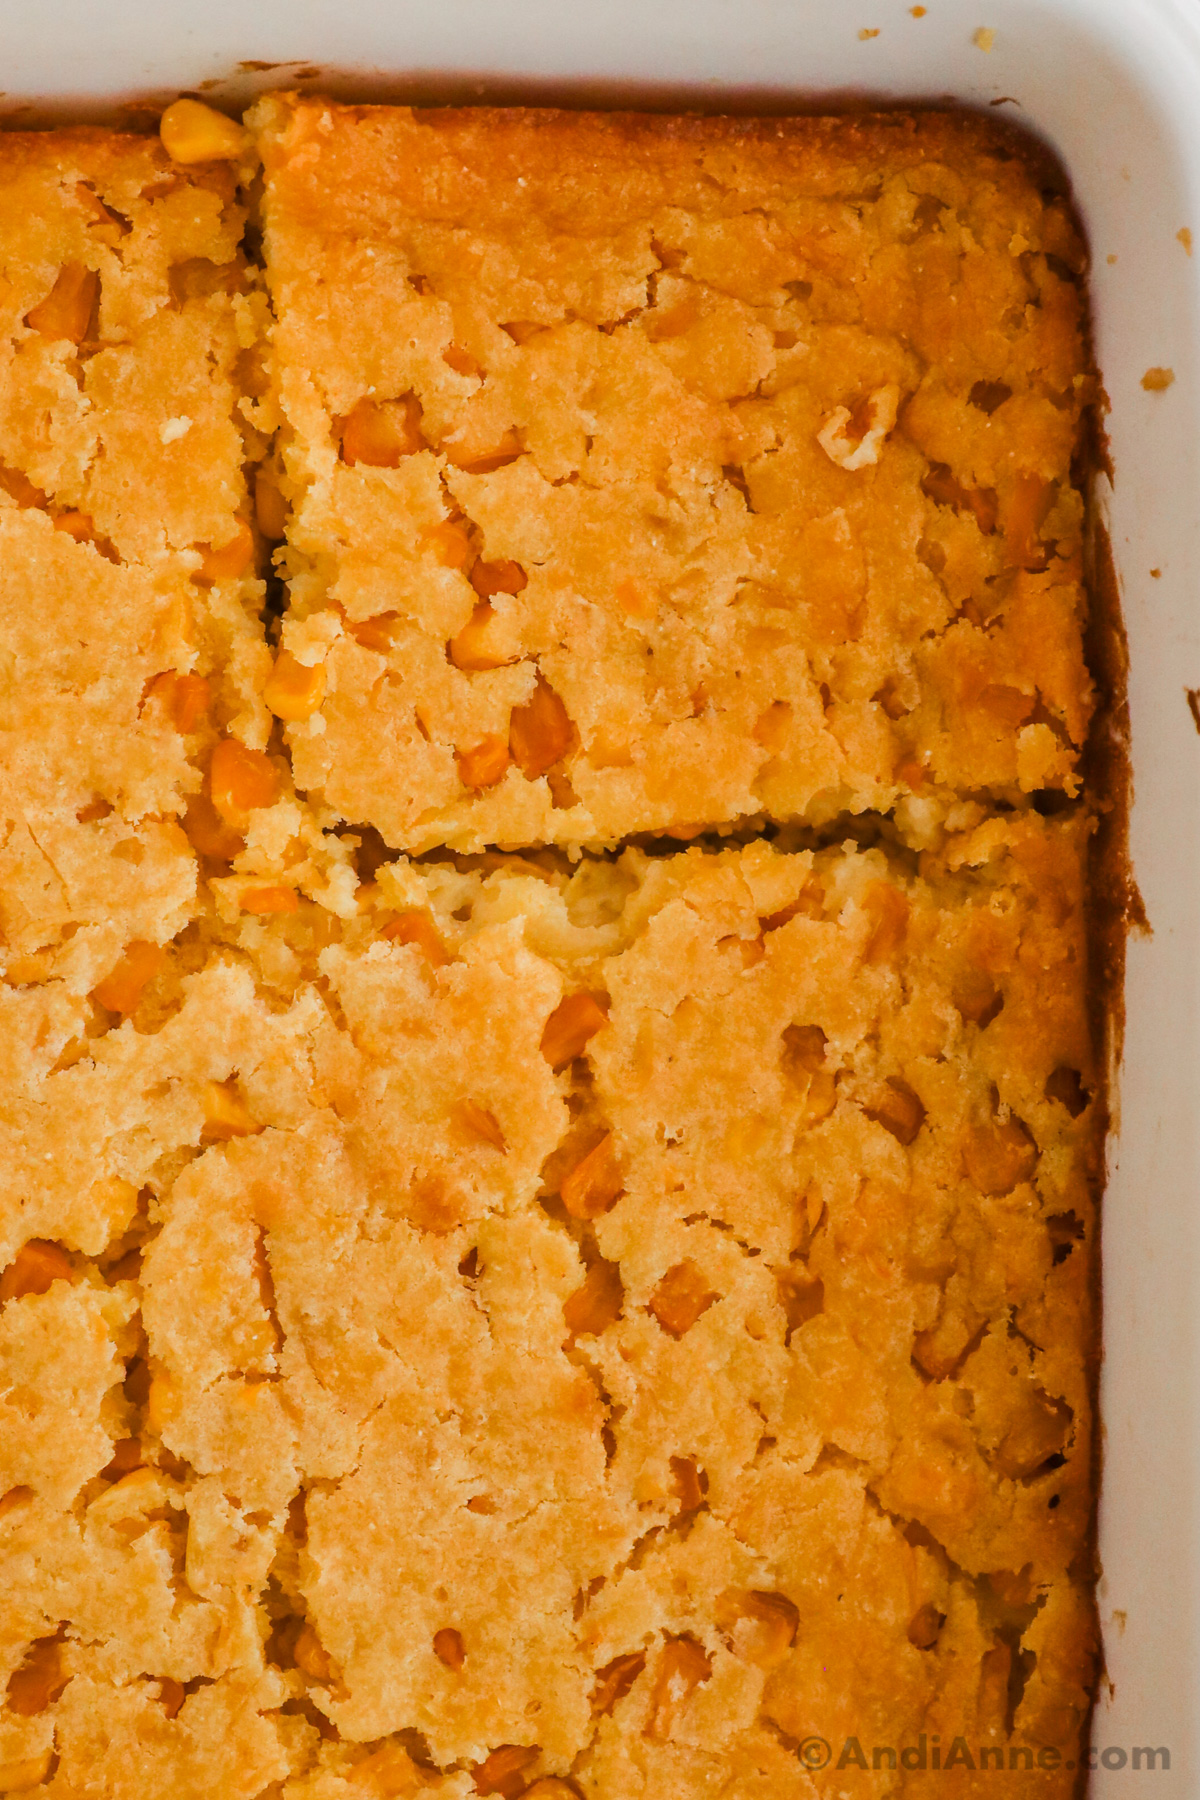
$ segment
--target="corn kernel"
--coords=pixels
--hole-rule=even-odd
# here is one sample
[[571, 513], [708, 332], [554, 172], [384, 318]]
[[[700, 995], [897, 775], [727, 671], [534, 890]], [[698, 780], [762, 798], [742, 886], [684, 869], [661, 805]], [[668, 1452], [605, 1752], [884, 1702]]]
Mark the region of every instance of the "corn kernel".
[[482, 1795], [500, 1794], [504, 1800], [514, 1800], [525, 1788], [524, 1771], [536, 1761], [540, 1753], [539, 1748], [513, 1745], [502, 1745], [493, 1750], [486, 1759], [473, 1769], [476, 1792]]
[[1019, 473], [1015, 479], [1004, 515], [1005, 558], [1013, 567], [1036, 570], [1045, 566], [1046, 550], [1038, 535], [1054, 500], [1054, 485], [1034, 473]]
[[184, 829], [189, 842], [199, 855], [221, 862], [229, 862], [245, 848], [245, 839], [218, 814], [209, 795], [202, 793], [189, 797], [184, 820]]
[[184, 736], [194, 731], [208, 712], [211, 700], [211, 687], [204, 677], [194, 674], [179, 674], [172, 670], [156, 675], [149, 684], [146, 695], [159, 698], [176, 730]]
[[1038, 1149], [1026, 1127], [1017, 1118], [1010, 1118], [1009, 1122], [969, 1132], [964, 1143], [963, 1160], [967, 1175], [984, 1195], [1001, 1196], [1032, 1177], [1038, 1158]]
[[422, 913], [411, 911], [400, 914], [382, 928], [381, 936], [389, 941], [403, 945], [413, 945], [420, 950], [432, 968], [440, 968], [452, 960], [441, 938], [430, 920]]
[[543, 775], [564, 756], [571, 744], [573, 727], [562, 700], [539, 672], [535, 689], [528, 702], [511, 709], [509, 732], [509, 752], [527, 780], [533, 780]]
[[617, 1163], [614, 1136], [610, 1131], [595, 1146], [562, 1180], [559, 1193], [564, 1207], [571, 1216], [580, 1219], [596, 1219], [609, 1211], [623, 1190], [622, 1175]]
[[605, 1716], [629, 1693], [645, 1666], [646, 1657], [644, 1652], [635, 1652], [619, 1656], [597, 1671], [597, 1681], [591, 1699], [593, 1713], [597, 1716]]
[[685, 1259], [666, 1271], [649, 1298], [648, 1309], [664, 1331], [678, 1341], [721, 1296], [709, 1289], [701, 1270], [689, 1259]]
[[967, 489], [955, 479], [946, 465], [933, 464], [920, 485], [923, 492], [937, 503], [949, 506], [960, 512], [971, 512], [975, 518], [981, 533], [987, 536], [996, 530], [998, 515], [997, 495], [993, 489]]
[[480, 375], [480, 364], [465, 348], [452, 341], [442, 352], [442, 359], [455, 373], [468, 377], [474, 377]]
[[577, 992], [564, 998], [548, 1017], [540, 1041], [541, 1052], [556, 1073], [581, 1054], [589, 1041], [607, 1022], [607, 1001], [585, 992]]
[[452, 665], [466, 672], [486, 671], [508, 665], [517, 660], [516, 652], [499, 640], [494, 626], [499, 614], [485, 599], [477, 605], [466, 625], [447, 645], [447, 655]]
[[457, 521], [446, 520], [430, 530], [427, 536], [438, 562], [444, 567], [462, 570], [470, 560], [472, 549], [469, 536], [465, 527]]
[[273, 542], [281, 541], [287, 533], [288, 505], [276, 476], [269, 470], [261, 469], [256, 472], [254, 484], [254, 496], [255, 518], [259, 531], [266, 540]]
[[489, 473], [514, 461], [524, 453], [524, 446], [516, 432], [509, 428], [489, 448], [479, 449], [465, 447], [459, 448], [452, 443], [444, 446], [449, 463], [465, 472], [477, 474]]
[[48, 1776], [53, 1758], [53, 1746], [31, 1757], [15, 1762], [0, 1764], [0, 1794], [23, 1793], [42, 1785]]
[[671, 1487], [680, 1506], [680, 1512], [694, 1512], [703, 1502], [705, 1491], [700, 1483], [700, 1474], [694, 1456], [671, 1456]]
[[445, 1667], [454, 1672], [461, 1670], [465, 1660], [463, 1641], [460, 1633], [453, 1628], [446, 1627], [436, 1632], [433, 1639], [433, 1649], [435, 1654]]
[[151, 1467], [139, 1467], [124, 1474], [107, 1489], [90, 1502], [87, 1510], [90, 1521], [111, 1522], [116, 1519], [127, 1518], [133, 1513], [146, 1510], [160, 1501], [162, 1494], [162, 1480], [158, 1471]]
[[128, 1017], [136, 1011], [144, 989], [162, 966], [165, 954], [160, 946], [144, 941], [134, 941], [129, 945], [121, 958], [111, 971], [92, 991], [92, 998], [107, 1010]]
[[572, 1336], [599, 1335], [620, 1318], [623, 1306], [624, 1292], [617, 1264], [601, 1258], [592, 1264], [581, 1287], [563, 1303], [564, 1322]]
[[399, 617], [397, 613], [390, 611], [359, 621], [346, 621], [347, 632], [363, 647], [385, 655], [390, 651]]
[[56, 1280], [75, 1280], [75, 1270], [66, 1253], [59, 1245], [45, 1240], [30, 1239], [0, 1276], [0, 1303], [27, 1296], [45, 1294]]
[[783, 1061], [785, 1069], [791, 1074], [804, 1073], [812, 1074], [817, 1072], [825, 1063], [827, 1040], [824, 1029], [815, 1025], [793, 1025], [785, 1028], [782, 1036], [784, 1048]]
[[252, 530], [246, 521], [239, 519], [233, 538], [215, 548], [210, 544], [197, 544], [201, 557], [200, 574], [208, 580], [215, 581], [238, 578], [251, 566], [254, 555], [254, 542]]
[[172, 1678], [160, 1677], [158, 1699], [167, 1718], [174, 1719], [180, 1711], [186, 1697], [186, 1691], [182, 1683]]
[[368, 466], [396, 468], [404, 458], [427, 447], [420, 429], [422, 410], [416, 396], [410, 393], [398, 399], [380, 402], [367, 398], [361, 399], [349, 414], [334, 420], [335, 434], [340, 434], [342, 459], [349, 467], [361, 463]]
[[925, 1650], [935, 1647], [945, 1620], [945, 1615], [941, 1613], [933, 1603], [926, 1603], [912, 1616], [907, 1629], [908, 1640], [916, 1649]]
[[266, 753], [249, 748], [234, 737], [221, 739], [214, 748], [210, 768], [211, 797], [218, 812], [228, 823], [240, 825], [250, 811], [270, 806], [278, 799], [282, 783], [279, 771]]
[[456, 1110], [459, 1121], [472, 1136], [490, 1144], [503, 1153], [507, 1150], [504, 1134], [498, 1122], [493, 1114], [473, 1100], [465, 1099], [458, 1103]]
[[498, 593], [515, 596], [522, 592], [527, 585], [527, 577], [523, 568], [514, 561], [506, 559], [487, 561], [481, 558], [474, 564], [469, 578], [472, 586], [484, 601]]
[[774, 1591], [748, 1591], [728, 1589], [718, 1597], [714, 1611], [715, 1622], [732, 1639], [735, 1652], [739, 1657], [766, 1671], [783, 1660], [795, 1639], [799, 1621], [799, 1610], [786, 1596]]
[[72, 263], [63, 266], [48, 294], [25, 317], [24, 324], [50, 340], [67, 340], [79, 345], [87, 337], [99, 293], [100, 275], [81, 264]]
[[306, 720], [318, 710], [324, 697], [327, 673], [323, 664], [307, 665], [300, 662], [287, 650], [281, 649], [264, 689], [264, 700], [269, 709], [279, 718], [288, 721]]
[[919, 1098], [908, 1085], [901, 1081], [889, 1078], [872, 1104], [863, 1107], [864, 1115], [883, 1126], [901, 1144], [907, 1147], [913, 1143], [920, 1130], [926, 1115], [926, 1110]]
[[77, 543], [87, 542], [93, 537], [94, 527], [91, 516], [79, 510], [67, 510], [57, 515], [53, 521], [53, 528], [67, 534]]
[[868, 884], [862, 896], [861, 905], [869, 920], [869, 932], [864, 951], [864, 958], [869, 964], [890, 961], [904, 943], [910, 906], [905, 896], [888, 882], [876, 881]]
[[502, 779], [510, 763], [509, 746], [502, 737], [488, 736], [475, 746], [467, 750], [456, 752], [456, 764], [460, 780], [465, 787], [480, 790], [493, 786]]
[[202, 1096], [204, 1119], [202, 1138], [206, 1141], [221, 1141], [257, 1133], [261, 1128], [252, 1118], [239, 1094], [230, 1085], [211, 1081], [206, 1083]]
[[31, 1644], [22, 1663], [9, 1678], [7, 1696], [9, 1709], [20, 1716], [29, 1717], [39, 1715], [64, 1691], [67, 1679], [62, 1670], [60, 1640], [56, 1637], [44, 1637]]
[[298, 911], [299, 901], [294, 889], [281, 886], [263, 886], [243, 889], [239, 897], [239, 903], [242, 910], [256, 916], [291, 914]]
[[[109, 1462], [100, 1473], [103, 1478], [117, 1485], [123, 1477], [141, 1468], [142, 1460], [142, 1449], [140, 1441], [137, 1437], [128, 1437], [112, 1443], [113, 1454]], [[113, 1273], [109, 1270], [109, 1280]]]
[[182, 98], [167, 107], [160, 119], [159, 133], [164, 148], [172, 161], [186, 166], [205, 162], [233, 160], [241, 156], [246, 145], [246, 135], [238, 123], [211, 107], [194, 99]]
[[333, 1678], [334, 1666], [312, 1626], [305, 1623], [295, 1643], [293, 1655], [296, 1666], [316, 1682], [327, 1683]]
[[644, 1734], [651, 1738], [664, 1740], [670, 1737], [675, 1723], [697, 1687], [710, 1678], [712, 1667], [711, 1659], [693, 1638], [681, 1637], [667, 1640], [651, 1696], [650, 1715]]

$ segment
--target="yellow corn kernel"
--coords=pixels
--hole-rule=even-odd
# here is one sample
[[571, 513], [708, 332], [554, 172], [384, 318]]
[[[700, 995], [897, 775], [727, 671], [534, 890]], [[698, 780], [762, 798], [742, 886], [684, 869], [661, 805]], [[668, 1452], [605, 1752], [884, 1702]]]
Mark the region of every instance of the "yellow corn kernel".
[[395, 917], [381, 929], [381, 935], [385, 940], [402, 945], [413, 945], [422, 953], [431, 967], [435, 969], [446, 965], [451, 959], [443, 941], [430, 920], [421, 912], [409, 911]]
[[963, 1160], [967, 1176], [987, 1196], [999, 1196], [1009, 1193], [1019, 1184], [1031, 1179], [1038, 1161], [1038, 1148], [1027, 1128], [1020, 1120], [1013, 1117], [1006, 1123], [968, 1131], [963, 1146]]
[[203, 1139], [220, 1141], [254, 1134], [261, 1129], [251, 1116], [237, 1091], [227, 1084], [211, 1081], [206, 1084], [202, 1097], [204, 1116]]
[[472, 554], [471, 542], [465, 527], [457, 521], [445, 520], [427, 533], [427, 538], [437, 560], [444, 568], [461, 569], [469, 562]]
[[215, 548], [210, 544], [200, 544], [196, 546], [202, 556], [200, 574], [207, 579], [214, 581], [238, 578], [251, 566], [254, 553], [254, 541], [250, 526], [243, 520], [238, 520], [234, 536], [227, 542]]
[[200, 163], [237, 159], [246, 146], [246, 135], [239, 124], [206, 104], [192, 99], [183, 98], [169, 105], [161, 116], [159, 130], [164, 149], [173, 161], [186, 166]]
[[349, 414], [334, 420], [334, 431], [340, 435], [342, 460], [350, 467], [360, 463], [368, 466], [396, 468], [403, 458], [426, 447], [420, 428], [422, 409], [415, 396], [410, 392], [398, 399], [379, 402], [366, 398], [359, 401]]
[[266, 753], [249, 748], [233, 737], [220, 740], [213, 750], [210, 772], [211, 798], [218, 812], [228, 823], [241, 824], [248, 812], [270, 806], [278, 799], [281, 785], [280, 773]]
[[163, 1492], [163, 1480], [157, 1469], [150, 1467], [139, 1467], [125, 1474], [91, 1502], [87, 1509], [89, 1520], [111, 1520], [158, 1504]]
[[481, 558], [475, 564], [469, 577], [471, 584], [482, 600], [487, 600], [497, 593], [515, 596], [522, 592], [527, 584], [527, 577], [523, 567], [508, 558], [489, 562]]
[[176, 1414], [178, 1397], [175, 1386], [164, 1372], [160, 1371], [150, 1378], [146, 1404], [146, 1425], [151, 1432], [160, 1435]]
[[628, 1694], [645, 1667], [646, 1657], [644, 1652], [634, 1652], [621, 1655], [597, 1671], [597, 1681], [591, 1699], [592, 1710], [596, 1716], [604, 1716], [611, 1712], [614, 1706]]
[[138, 1189], [134, 1183], [119, 1176], [107, 1176], [95, 1182], [89, 1191], [89, 1206], [105, 1223], [110, 1241], [124, 1233], [132, 1223], [138, 1208]]
[[581, 991], [565, 997], [548, 1017], [540, 1041], [540, 1051], [556, 1072], [581, 1055], [587, 1043], [608, 1021], [606, 996], [604, 1005], [592, 994]]
[[0, 1765], [0, 1794], [22, 1793], [40, 1786], [48, 1776], [53, 1754], [52, 1746], [30, 1758]]
[[184, 1703], [186, 1691], [183, 1685], [173, 1678], [160, 1677], [158, 1699], [168, 1719], [174, 1719]]
[[308, 719], [318, 710], [324, 697], [326, 680], [324, 664], [304, 665], [287, 650], [281, 650], [265, 686], [263, 696], [267, 706], [279, 718], [286, 721], [300, 721]]
[[667, 1639], [651, 1698], [650, 1717], [645, 1729], [645, 1736], [661, 1741], [670, 1738], [679, 1715], [686, 1706], [696, 1688], [711, 1678], [712, 1660], [693, 1638], [683, 1637]]
[[493, 1749], [484, 1761], [474, 1766], [473, 1771], [476, 1793], [483, 1795], [501, 1795], [506, 1800], [513, 1800], [525, 1790], [525, 1784], [522, 1778], [526, 1769], [537, 1760], [540, 1753], [539, 1746], [521, 1746], [506, 1744]]
[[253, 915], [260, 916], [296, 913], [299, 907], [298, 897], [294, 889], [281, 886], [263, 886], [243, 889], [240, 896], [240, 908]]
[[136, 1011], [144, 989], [161, 967], [166, 954], [160, 946], [136, 939], [128, 947], [118, 962], [105, 978], [92, 990], [92, 998], [107, 1010], [128, 1017]]
[[72, 509], [64, 511], [53, 519], [53, 529], [66, 532], [76, 543], [85, 543], [93, 537], [94, 525], [91, 516], [81, 511]]
[[288, 514], [288, 504], [283, 494], [278, 481], [271, 472], [260, 469], [255, 475], [254, 492], [255, 517], [261, 536], [270, 541], [279, 541], [285, 537]]
[[623, 1182], [615, 1151], [614, 1135], [610, 1131], [561, 1179], [560, 1196], [566, 1212], [579, 1219], [596, 1219], [609, 1211], [623, 1190]]
[[445, 1627], [436, 1632], [433, 1639], [433, 1649], [435, 1654], [445, 1667], [454, 1672], [461, 1670], [465, 1660], [464, 1646], [461, 1634], [455, 1628]]
[[470, 1135], [490, 1144], [501, 1152], [506, 1153], [507, 1147], [503, 1131], [493, 1113], [470, 1098], [458, 1102], [456, 1111], [460, 1122]]
[[717, 1598], [714, 1615], [717, 1625], [732, 1639], [735, 1655], [766, 1670], [783, 1660], [795, 1639], [799, 1621], [798, 1609], [785, 1595], [773, 1591], [727, 1589]]
[[881, 1125], [903, 1146], [909, 1146], [915, 1141], [926, 1116], [926, 1110], [920, 1099], [905, 1082], [889, 1077], [870, 1104], [862, 1106], [866, 1117]]
[[193, 732], [208, 712], [211, 699], [210, 685], [204, 677], [194, 674], [179, 674], [172, 669], [153, 677], [147, 689], [147, 697], [156, 697], [160, 699], [175, 729], [183, 736]]
[[501, 780], [510, 763], [509, 746], [502, 737], [488, 736], [472, 748], [456, 752], [456, 764], [461, 782], [466, 787], [478, 790], [491, 787]]
[[582, 1285], [563, 1304], [564, 1323], [572, 1336], [599, 1335], [620, 1318], [624, 1301], [624, 1291], [617, 1264], [600, 1257], [589, 1269]]
[[477, 605], [466, 625], [447, 645], [448, 658], [455, 667], [466, 672], [486, 671], [508, 665], [517, 660], [517, 654], [510, 644], [504, 644], [494, 627], [499, 614], [486, 599]]
[[67, 340], [78, 345], [86, 338], [99, 292], [100, 279], [97, 273], [80, 264], [73, 263], [62, 266], [50, 291], [25, 317], [25, 324], [45, 338], [52, 340]]
[[293, 1653], [295, 1665], [316, 1682], [328, 1683], [335, 1673], [332, 1661], [311, 1625], [305, 1624], [296, 1641]]
[[61, 1279], [75, 1280], [75, 1270], [66, 1253], [58, 1244], [46, 1240], [30, 1239], [0, 1276], [0, 1303], [16, 1298], [46, 1293], [54, 1282]]
[[703, 1272], [688, 1258], [666, 1271], [651, 1295], [648, 1308], [663, 1330], [676, 1339], [680, 1339], [721, 1296], [709, 1289]]
[[543, 775], [566, 754], [572, 740], [573, 726], [561, 698], [539, 673], [534, 691], [528, 702], [513, 708], [510, 716], [509, 751], [512, 759], [520, 768], [526, 779], [533, 780]]
[[67, 1679], [62, 1672], [60, 1640], [56, 1637], [46, 1637], [35, 1641], [26, 1653], [23, 1663], [8, 1679], [7, 1702], [10, 1711], [20, 1716], [31, 1717], [42, 1713], [63, 1691]]

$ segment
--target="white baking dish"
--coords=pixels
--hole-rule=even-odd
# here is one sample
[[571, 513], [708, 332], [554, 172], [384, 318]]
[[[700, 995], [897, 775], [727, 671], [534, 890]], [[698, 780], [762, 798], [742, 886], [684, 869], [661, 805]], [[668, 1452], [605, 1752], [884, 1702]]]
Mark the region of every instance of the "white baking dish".
[[[994, 103], [1043, 134], [1061, 153], [1091, 236], [1098, 358], [1109, 397], [1115, 491], [1105, 494], [1130, 639], [1134, 763], [1133, 860], [1155, 935], [1130, 942], [1125, 1057], [1105, 1214], [1104, 1468], [1100, 1600], [1109, 1678], [1095, 1723], [1098, 1797], [1144, 1784], [1157, 1800], [1200, 1793], [1200, 1543], [1197, 1484], [1200, 1386], [1200, 739], [1185, 702], [1185, 685], [1200, 685], [1200, 433], [1196, 354], [1200, 224], [1200, 0], [931, 0], [917, 19], [906, 0], [610, 0], [507, 0], [185, 0], [43, 0], [38, 8], [6, 9], [1, 113], [14, 123], [56, 116], [116, 117], [122, 103], [156, 101], [201, 88], [235, 103], [271, 82], [332, 87], [342, 94], [503, 99], [518, 96], [732, 107], [850, 93]], [[1171, 1769], [1134, 1774], [1133, 1747], [1167, 1746]], [[1163, 394], [1144, 391], [1139, 378], [1149, 366], [1173, 368], [1175, 383]], [[1183, 227], [1196, 234], [1195, 262], [1176, 235]]]

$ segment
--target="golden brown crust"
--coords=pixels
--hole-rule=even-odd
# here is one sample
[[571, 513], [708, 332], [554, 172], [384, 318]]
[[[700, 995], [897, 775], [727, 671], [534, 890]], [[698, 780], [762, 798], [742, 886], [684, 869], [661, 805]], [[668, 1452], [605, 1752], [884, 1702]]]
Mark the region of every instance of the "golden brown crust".
[[[1065, 208], [1007, 139], [977, 120], [939, 114], [845, 120], [677, 120], [626, 115], [351, 108], [277, 97], [259, 107], [276, 370], [294, 515], [287, 554], [295, 641], [304, 661], [324, 660], [327, 693], [318, 716], [289, 728], [296, 778], [348, 819], [371, 821], [397, 847], [588, 841], [764, 815], [825, 823], [839, 812], [893, 809], [917, 842], [964, 788], [1015, 801], [1045, 787], [1074, 794], [1092, 696], [1081, 652], [1080, 497], [1070, 473], [1090, 384], [1081, 333], [1083, 253]], [[357, 435], [379, 409], [405, 426], [390, 453]], [[542, 756], [526, 752], [528, 708], [549, 705]]]
[[[154, 1658], [142, 1623], [92, 1625], [107, 1678], [272, 1682], [337, 1725], [345, 1767], [358, 1746], [417, 1729], [438, 1767], [476, 1763], [500, 1744], [537, 1745], [536, 1771], [577, 1777], [588, 1794], [625, 1793], [634, 1777], [703, 1786], [716, 1768], [743, 1779], [780, 1736], [900, 1738], [941, 1717], [1004, 1742], [1076, 1734], [1087, 1705], [1086, 1610], [1080, 1573], [1089, 1509], [1088, 1335], [1097, 1080], [1082, 1002], [1086, 949], [1080, 878], [1086, 825], [1029, 820], [955, 838], [916, 875], [877, 851], [700, 850], [561, 875], [385, 864], [371, 903], [331, 944], [314, 907], [289, 928], [307, 976], [281, 1007], [244, 939], [187, 981], [153, 1035], [122, 1030], [6, 1108], [7, 1218], [27, 1188], [19, 1161], [72, 1128], [81, 1166], [120, 1168], [132, 1202], [44, 1296], [9, 1300], [0, 1325], [22, 1354], [95, 1315], [97, 1366], [33, 1443], [8, 1432], [2, 1484], [31, 1490], [7, 1521], [9, 1570], [35, 1533], [52, 1543], [58, 1593], [25, 1576], [11, 1658], [53, 1617], [92, 1618], [97, 1594], [137, 1590], [146, 1623], [158, 1578], [116, 1550], [128, 1508], [187, 1519], [187, 1608], [162, 1624]], [[1038, 1660], [1014, 1719], [989, 1692], [990, 1670], [1060, 1630], [1077, 1673]], [[78, 1174], [63, 1165], [20, 1231], [78, 1244]], [[554, 1073], [545, 1051], [566, 994], [607, 994], [579, 1058]], [[236, 1089], [247, 1135], [213, 1143], [203, 1124], [212, 1083]], [[668, 1705], [671, 1645], [683, 1640], [708, 1671]], [[592, 1693], [622, 1657], [630, 1680], [598, 1719]], [[148, 1395], [129, 1379], [96, 1409], [122, 1370], [113, 1353], [148, 1368]], [[390, 927], [418, 909], [437, 938], [402, 941]], [[97, 1473], [135, 1435], [143, 1471]], [[617, 1176], [608, 1183], [577, 1171], [602, 1142]], [[271, 1636], [261, 1646], [252, 1607], [262, 1583]], [[82, 1726], [71, 1709], [54, 1714], [62, 1745]], [[437, 1653], [442, 1632], [458, 1634], [460, 1667]]]
[[[1088, 961], [1089, 798], [1075, 799], [1091, 700], [1080, 644], [1079, 501], [1069, 470], [1086, 394], [1076, 239], [1037, 162], [986, 121], [932, 115], [753, 121], [349, 108], [275, 98], [261, 104], [277, 395], [256, 368], [264, 305], [239, 256], [238, 171], [172, 171], [155, 145], [92, 131], [0, 140], [0, 230], [14, 282], [0, 348], [0, 641], [12, 672], [0, 728], [7, 806], [0, 866], [0, 1788], [124, 1800], [243, 1794], [302, 1800], [499, 1793], [537, 1800], [983, 1793], [979, 1763], [1057, 1750], [1021, 1787], [1060, 1800], [1071, 1790], [1095, 1671], [1089, 1580], [1096, 1206], [1104, 1106]], [[286, 657], [268, 649], [254, 569], [205, 575], [202, 544], [250, 516], [242, 465], [278, 424], [288, 498]], [[73, 257], [101, 276], [98, 336], [53, 349], [27, 324]], [[573, 860], [551, 846], [743, 821], [744, 843], [659, 841]], [[878, 1772], [874, 1750], [962, 1739], [976, 1767]], [[390, 859], [385, 842], [484, 852]], [[753, 836], [745, 822], [771, 813], [803, 824]], [[54, 525], [87, 505], [92, 536]]]

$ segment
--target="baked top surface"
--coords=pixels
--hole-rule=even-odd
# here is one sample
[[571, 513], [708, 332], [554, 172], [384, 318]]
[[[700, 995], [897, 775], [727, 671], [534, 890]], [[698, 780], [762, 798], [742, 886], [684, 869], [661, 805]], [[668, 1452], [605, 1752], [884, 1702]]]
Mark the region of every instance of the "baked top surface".
[[[258, 1698], [273, 1758], [287, 1758], [289, 1696], [338, 1726], [332, 1747], [310, 1735], [302, 1758], [345, 1773], [375, 1741], [415, 1728], [438, 1766], [479, 1763], [500, 1744], [539, 1746], [528, 1773], [573, 1773], [586, 1793], [634, 1793], [643, 1779], [698, 1793], [769, 1763], [779, 1792], [809, 1792], [793, 1756], [788, 1787], [773, 1732], [893, 1738], [915, 1722], [987, 1713], [987, 1684], [1018, 1622], [1038, 1660], [1014, 1724], [1033, 1740], [1085, 1711], [1087, 1591], [1075, 1571], [1089, 1521], [1089, 1309], [1096, 1076], [1086, 1034], [1078, 824], [984, 825], [914, 876], [876, 850], [639, 854], [575, 874], [386, 864], [363, 912], [335, 936], [315, 906], [290, 918], [290, 997], [252, 928], [191, 953], [197, 972], [152, 983], [134, 1020], [52, 1074], [77, 1018], [55, 1011], [50, 988], [8, 995], [9, 1040], [39, 1047], [3, 1105], [5, 1262], [29, 1235], [70, 1250], [70, 1276], [0, 1313], [8, 1382], [36, 1379], [47, 1341], [71, 1344], [72, 1381], [28, 1419], [9, 1406], [0, 1452], [9, 1667], [63, 1615], [77, 1623], [60, 1653], [73, 1680], [53, 1716], [63, 1771], [88, 1754], [91, 1683], [206, 1679]], [[545, 1052], [565, 996], [601, 996], [583, 1053], [555, 1071]], [[668, 1647], [678, 1640], [708, 1673], [672, 1701]], [[629, 1691], [598, 1719], [592, 1702], [622, 1657]], [[241, 1108], [234, 1138], [210, 1121], [214, 1083]], [[45, 1143], [57, 1149], [37, 1202], [20, 1204]], [[143, 1466], [113, 1479], [114, 1443], [134, 1437]], [[185, 1555], [186, 1593], [174, 1600], [163, 1554]], [[445, 1666], [434, 1640], [457, 1632], [462, 1666]], [[182, 1753], [192, 1699], [168, 1737]], [[425, 946], [394, 929], [419, 915]]]
[[269, 280], [276, 304], [274, 358], [294, 519], [289, 535], [290, 624], [301, 659], [325, 661], [327, 692], [319, 715], [289, 728], [297, 779], [401, 848], [586, 841], [764, 816], [826, 822], [837, 813], [897, 809], [917, 832], [964, 788], [1012, 801], [1044, 788], [1074, 794], [1092, 698], [1081, 650], [1080, 497], [1071, 472], [1091, 387], [1082, 335], [1082, 245], [1040, 170], [979, 122], [940, 115], [862, 120], [711, 121], [478, 111], [427, 113], [269, 100], [259, 110]]
[[[266, 168], [266, 290], [242, 240], [252, 159], [179, 168], [150, 140], [80, 131], [0, 138], [0, 770], [0, 1785], [59, 1798], [339, 1800], [426, 1793], [596, 1800], [975, 1794], [972, 1771], [810, 1770], [800, 1747], [964, 1742], [1007, 1760], [1047, 1745], [1077, 1760], [1095, 1673], [1091, 1548], [1095, 1237], [1105, 1103], [1088, 966], [1089, 796], [1079, 766], [1093, 698], [1082, 655], [1081, 500], [1071, 476], [1092, 381], [1082, 342], [1081, 250], [1039, 164], [984, 123], [938, 115], [778, 122], [333, 107], [272, 97], [253, 122]], [[494, 738], [509, 764], [469, 792], [454, 757]], [[289, 606], [277, 630], [260, 573], [273, 540]], [[92, 307], [76, 341], [37, 328], [68, 320], [71, 282]], [[1075, 1776], [1043, 1764], [1021, 1790], [1067, 1796]], [[873, 422], [880, 454], [844, 468]]]
[[[174, 168], [157, 141], [100, 132], [6, 134], [0, 162], [0, 656], [5, 682], [0, 737], [5, 789], [0, 837], [0, 929], [10, 981], [63, 976], [77, 993], [94, 988], [132, 942], [161, 946], [197, 912], [196, 855], [180, 825], [201, 784], [200, 760], [222, 718], [251, 742], [265, 742], [268, 717], [259, 694], [269, 666], [258, 617], [263, 591], [252, 565], [244, 460], [254, 450], [253, 401], [243, 391], [247, 358], [261, 333], [261, 311], [240, 272], [245, 208], [229, 167]], [[208, 556], [244, 539], [241, 566], [208, 575]], [[181, 719], [176, 708], [180, 677], [191, 682], [194, 704]]]

